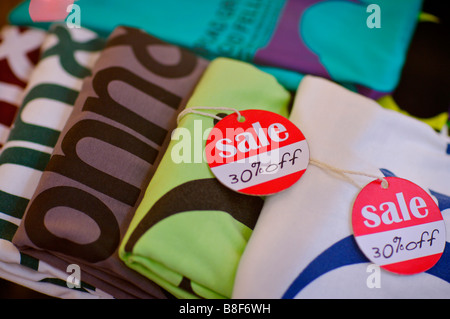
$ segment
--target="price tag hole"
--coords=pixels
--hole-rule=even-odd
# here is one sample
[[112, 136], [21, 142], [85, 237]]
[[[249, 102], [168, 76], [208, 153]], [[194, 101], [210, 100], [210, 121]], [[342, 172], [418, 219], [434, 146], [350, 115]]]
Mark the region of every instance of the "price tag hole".
[[242, 123], [246, 121], [245, 117], [241, 115], [242, 116], [238, 117], [238, 122], [241, 122]]

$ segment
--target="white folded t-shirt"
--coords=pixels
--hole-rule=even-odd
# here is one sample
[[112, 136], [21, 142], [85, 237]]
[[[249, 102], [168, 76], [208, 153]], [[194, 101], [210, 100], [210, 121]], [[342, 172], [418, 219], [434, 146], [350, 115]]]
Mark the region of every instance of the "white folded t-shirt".
[[[330, 81], [318, 77], [306, 76], [298, 88], [290, 118], [303, 132], [309, 145], [311, 161], [302, 178], [289, 189], [267, 198], [253, 233], [240, 262], [235, 282], [233, 298], [446, 298], [450, 298], [450, 138], [435, 131], [429, 126], [415, 119], [381, 107], [372, 100], [352, 92]], [[386, 271], [371, 263], [358, 247], [352, 232], [351, 216], [353, 203], [360, 190], [375, 179], [367, 176], [352, 175], [353, 184], [339, 174], [314, 164], [315, 160], [339, 169], [356, 171], [375, 176], [394, 176], [407, 179], [423, 188], [437, 203], [446, 225], [446, 247], [438, 263], [426, 272], [413, 275], [401, 275]]]

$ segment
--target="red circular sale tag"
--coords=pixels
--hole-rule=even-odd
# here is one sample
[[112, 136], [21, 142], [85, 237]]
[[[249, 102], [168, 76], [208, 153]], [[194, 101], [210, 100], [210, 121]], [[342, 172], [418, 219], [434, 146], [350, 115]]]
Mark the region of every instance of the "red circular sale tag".
[[309, 162], [309, 149], [305, 138], [301, 131], [294, 124], [284, 117], [272, 112], [260, 110], [246, 110], [240, 112], [241, 119], [236, 112], [225, 117], [216, 124], [210, 133], [205, 148], [206, 158], [212, 172], [222, 184], [238, 192], [251, 195], [270, 195], [281, 191], [293, 185], [304, 173]]
[[416, 274], [427, 270], [434, 266], [441, 256], [445, 246], [445, 224], [441, 213], [435, 202], [426, 191], [410, 181], [395, 177], [385, 177], [389, 184], [387, 188], [383, 188], [379, 180], [374, 181], [365, 186], [358, 195], [353, 206], [352, 215], [352, 222], [355, 239], [359, 247], [369, 260], [387, 270], [399, 274]]

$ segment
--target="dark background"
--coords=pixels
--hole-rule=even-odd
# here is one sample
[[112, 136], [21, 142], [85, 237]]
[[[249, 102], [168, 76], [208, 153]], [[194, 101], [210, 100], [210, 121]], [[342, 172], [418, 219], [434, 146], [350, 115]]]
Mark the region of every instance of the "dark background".
[[7, 24], [7, 16], [12, 9], [22, 1], [20, 0], [1, 0], [0, 3], [0, 27], [6, 24]]

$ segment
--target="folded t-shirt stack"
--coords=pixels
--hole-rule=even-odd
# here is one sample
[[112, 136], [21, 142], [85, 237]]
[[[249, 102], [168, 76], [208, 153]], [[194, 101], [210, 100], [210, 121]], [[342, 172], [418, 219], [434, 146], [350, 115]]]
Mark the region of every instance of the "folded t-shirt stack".
[[450, 298], [450, 252], [449, 248], [450, 224], [450, 169], [449, 138], [439, 134], [425, 123], [382, 107], [372, 100], [347, 90], [325, 79], [307, 76], [302, 82], [296, 95], [290, 118], [303, 132], [310, 148], [311, 159], [342, 170], [349, 170], [377, 176], [394, 176], [407, 179], [423, 188], [437, 203], [447, 226], [445, 249], [439, 261], [428, 271], [413, 275], [400, 275], [380, 269], [380, 288], [367, 284], [374, 268], [358, 247], [352, 232], [351, 213], [354, 200], [361, 189], [374, 178], [364, 176], [351, 176], [356, 185], [332, 171], [316, 165], [312, 161], [300, 181], [285, 191], [267, 198], [255, 228], [239, 265], [233, 296], [237, 298]]
[[149, 279], [126, 267], [117, 254], [118, 246], [141, 199], [141, 192], [148, 184], [170, 138], [170, 133], [176, 126], [176, 118], [209, 62], [187, 51], [161, 41], [140, 30], [126, 27], [119, 27], [111, 34], [92, 71], [92, 76], [86, 79], [73, 111], [62, 132], [13, 241], [22, 251], [63, 269], [70, 264], [80, 265], [82, 279], [117, 298], [166, 298], [164, 291]]
[[[230, 298], [237, 265], [259, 215], [263, 202], [263, 198], [240, 194], [225, 187], [214, 177], [203, 155], [208, 132], [214, 125], [214, 119], [208, 116], [189, 113], [182, 117], [165, 154], [147, 189], [120, 247], [120, 256], [129, 267], [153, 280], [177, 298]], [[233, 108], [238, 110], [251, 109], [267, 110], [286, 116], [291, 98], [289, 93], [278, 83], [274, 77], [246, 63], [226, 58], [219, 58], [211, 62], [188, 102], [186, 108], [198, 107]], [[223, 111], [203, 110], [215, 115]]]
[[33, 28], [28, 28], [6, 25], [0, 31], [0, 147], [5, 143], [9, 134], [11, 125], [14, 123], [15, 116], [23, 98], [23, 92], [29, 79], [31, 73], [39, 59], [41, 45], [47, 33], [42, 30]]
[[[224, 56], [268, 67], [267, 71], [273, 73], [286, 88], [295, 91], [302, 74], [312, 74], [326, 77], [338, 82], [352, 84], [360, 92], [374, 97], [381, 93], [391, 92], [397, 84], [408, 46], [416, 25], [422, 2], [421, 0], [385, 0], [363, 1], [345, 0], [335, 1], [313, 0], [256, 0], [237, 1], [207, 0], [183, 1], [178, 0], [160, 1], [136, 0], [132, 5], [121, 0], [78, 0], [77, 4], [82, 12], [82, 25], [98, 32], [108, 34], [118, 25], [128, 25], [141, 28], [161, 39], [193, 50], [209, 58]], [[10, 14], [11, 23], [22, 25], [38, 25], [31, 20], [28, 10], [29, 1], [25, 1]]]
[[448, 75], [450, 72], [450, 47], [447, 42], [450, 37], [450, 28], [439, 18], [433, 15], [423, 12], [420, 16], [420, 20], [417, 26], [407, 53], [406, 60], [401, 75], [400, 80], [394, 92], [379, 99], [378, 102], [384, 107], [402, 112], [407, 115], [420, 119], [438, 131], [445, 129], [449, 118], [450, 96], [450, 78]]
[[65, 269], [61, 270], [50, 266], [46, 263], [19, 251], [11, 242], [14, 235], [22, 221], [23, 214], [36, 188], [43, 171], [49, 160], [57, 139], [69, 116], [82, 85], [83, 78], [90, 74], [90, 69], [104, 44], [97, 34], [87, 29], [70, 29], [63, 25], [56, 25], [51, 28], [42, 45], [41, 57], [31, 75], [24, 93], [23, 100], [8, 138], [2, 149], [0, 156], [0, 253], [2, 277], [51, 296], [66, 298], [87, 298], [110, 297], [109, 295], [82, 281], [80, 289], [68, 289], [66, 281], [69, 275]]

